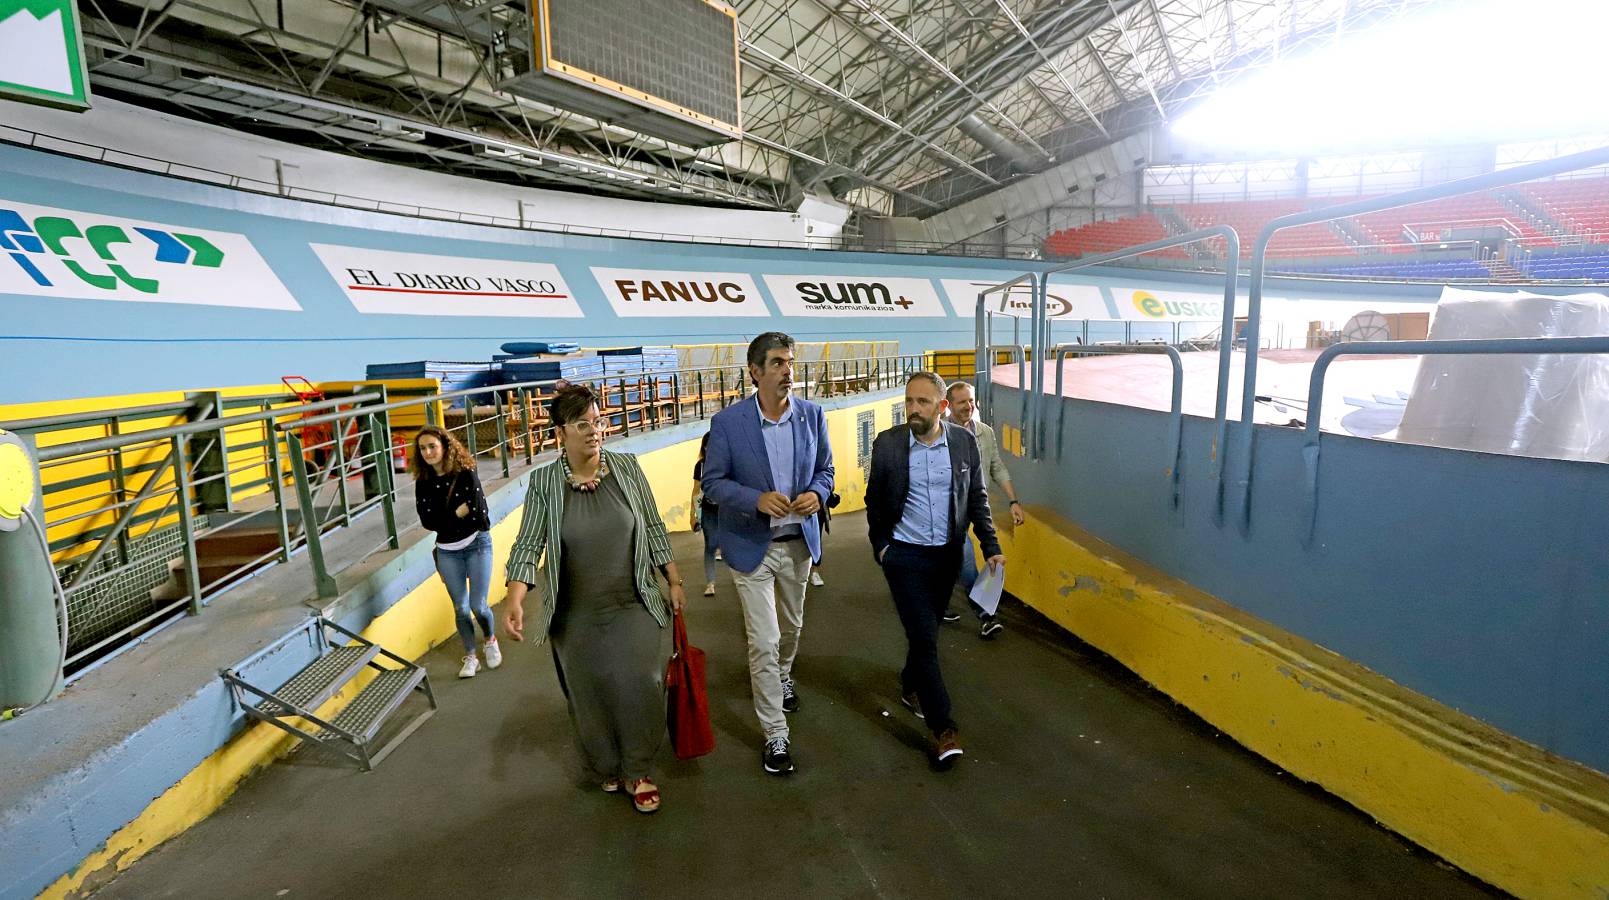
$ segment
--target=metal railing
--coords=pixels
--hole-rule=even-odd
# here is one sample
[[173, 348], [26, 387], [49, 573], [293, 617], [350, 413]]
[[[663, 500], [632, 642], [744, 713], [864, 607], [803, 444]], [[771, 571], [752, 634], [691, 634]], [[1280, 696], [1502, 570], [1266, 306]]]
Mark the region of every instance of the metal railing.
[[[194, 395], [186, 401], [19, 420], [0, 425], [33, 441], [87, 428], [105, 431], [103, 436], [37, 447], [48, 532], [60, 535], [51, 541], [74, 626], [66, 665], [71, 678], [112, 649], [186, 613], [198, 613], [212, 597], [264, 560], [242, 561], [232, 570], [203, 580], [196, 551], [198, 542], [223, 529], [253, 493], [281, 493], [280, 442], [271, 427], [275, 420], [382, 396], [374, 393], [298, 406], [289, 394], [225, 398], [213, 391]], [[288, 560], [297, 543], [281, 526], [279, 546], [264, 556]], [[129, 427], [180, 416], [192, 422], [125, 432]], [[176, 557], [183, 562], [175, 573], [170, 564]]]
[[1311, 546], [1317, 519], [1317, 489], [1321, 448], [1321, 418], [1324, 382], [1331, 363], [1340, 356], [1363, 355], [1396, 355], [1565, 354], [1609, 354], [1609, 336], [1589, 337], [1414, 341], [1359, 342], [1334, 345], [1324, 350], [1315, 361], [1311, 374], [1302, 449], [1304, 465], [1304, 527], [1302, 538], [1304, 546]]
[[[216, 596], [251, 575], [307, 552], [318, 596], [331, 596], [340, 574], [327, 552], [329, 538], [377, 509], [384, 512], [384, 539], [348, 566], [383, 548], [401, 547], [395, 475], [398, 438], [410, 429], [392, 424], [393, 412], [412, 412], [459, 435], [476, 459], [497, 458], [506, 477], [557, 445], [539, 405], [556, 380], [541, 380], [390, 400], [384, 386], [359, 386], [351, 395], [298, 404], [290, 394], [223, 398], [215, 392], [194, 395], [190, 400], [0, 423], [36, 443], [60, 432], [95, 428], [106, 434], [37, 448], [54, 551], [75, 615], [67, 668], [70, 681], [158, 628], [203, 611]], [[605, 399], [612, 434], [626, 435], [708, 418], [748, 394], [746, 366], [734, 365], [663, 371], [614, 373], [572, 380], [595, 385]], [[795, 391], [812, 399], [871, 392], [901, 385], [905, 376], [924, 367], [922, 354], [802, 361], [795, 365]], [[233, 536], [244, 526], [266, 538], [251, 550], [223, 552], [222, 560], [208, 560], [201, 551], [208, 540]], [[115, 617], [84, 605], [114, 586], [123, 590]], [[125, 433], [127, 428], [182, 416], [193, 421]]]
[[1164, 474], [1170, 481], [1171, 506], [1175, 509], [1180, 508], [1180, 471], [1182, 455], [1182, 409], [1183, 367], [1182, 356], [1175, 347], [1167, 345], [1140, 345], [1125, 347], [1092, 347], [1081, 344], [1057, 344], [1053, 350], [1056, 364], [1055, 393], [1059, 410], [1054, 458], [1061, 460], [1065, 428], [1066, 408], [1064, 389], [1064, 361], [1067, 356], [1152, 354], [1165, 353], [1170, 360], [1172, 371], [1170, 402], [1169, 446]]
[[[1536, 163], [1532, 163], [1388, 196], [1306, 211], [1273, 219], [1265, 225], [1255, 241], [1248, 291], [1247, 323], [1245, 329], [1248, 345], [1242, 383], [1242, 412], [1233, 445], [1220, 458], [1221, 463], [1228, 455], [1236, 458], [1234, 482], [1238, 502], [1235, 518], [1243, 533], [1249, 530], [1255, 433], [1252, 411], [1255, 401], [1255, 384], [1258, 354], [1255, 349], [1260, 322], [1269, 244], [1277, 233], [1288, 228], [1407, 206], [1417, 203], [1510, 185], [1566, 172], [1609, 164], [1609, 146]], [[1225, 400], [1227, 365], [1220, 373], [1220, 406]]]
[[[1053, 274], [1101, 265], [1156, 251], [1217, 238], [1224, 239], [1227, 259], [1239, 258], [1239, 236], [1231, 226], [1215, 226], [1101, 255], [1026, 275], [980, 291], [977, 302], [978, 336], [984, 336], [985, 299], [989, 293], [1005, 290], [1027, 278], [1034, 279], [1035, 293], [1033, 304], [1033, 356], [1035, 363], [1031, 384], [1020, 386], [1028, 390], [1023, 429], [1029, 436], [1024, 453], [1031, 458], [1042, 458], [1046, 441], [1043, 410], [1045, 393], [1043, 360], [1050, 342], [1047, 298], [1049, 279]], [[1238, 273], [1235, 267], [1226, 267], [1219, 340], [1219, 393], [1215, 413], [1215, 450], [1222, 447], [1226, 432], [1227, 394], [1230, 354], [1239, 337], [1233, 330]], [[1257, 339], [1255, 332], [1248, 331], [1245, 338], [1254, 346]], [[1215, 453], [1221, 463], [1222, 453]]]
[[[1243, 534], [1249, 531], [1255, 436], [1256, 381], [1264, 285], [1269, 268], [1268, 247], [1276, 234], [1285, 229], [1376, 212], [1529, 181], [1609, 164], [1609, 146], [1406, 192], [1291, 214], [1268, 221], [1254, 244], [1244, 328], [1240, 334], [1233, 333], [1237, 266], [1224, 266], [1225, 286], [1221, 335], [1233, 335], [1233, 340], [1220, 340], [1211, 456], [1215, 459], [1215, 518], [1221, 527], [1228, 516], [1230, 486], [1234, 486], [1234, 519]], [[1354, 351], [1369, 354], [1464, 353], [1609, 353], [1609, 337], [1502, 341], [1436, 341], [1345, 344], [1326, 349], [1314, 371], [1304, 450], [1308, 457], [1309, 536], [1313, 525], [1319, 441], [1319, 394], [1324, 371], [1333, 358]], [[992, 398], [993, 342], [986, 297], [1030, 281], [1035, 284], [1033, 342], [1033, 359], [1042, 361], [1047, 340], [1045, 295], [1049, 277], [1054, 272], [1103, 264], [1221, 234], [1227, 240], [1225, 259], [1238, 259], [1238, 235], [1225, 225], [1086, 259], [1060, 269], [1025, 274], [979, 291], [976, 304], [976, 345], [981, 396]], [[1043, 365], [1037, 364], [1030, 384], [1023, 384], [1024, 456], [1043, 457], [1044, 402]], [[1227, 416], [1231, 351], [1239, 343], [1248, 348], [1242, 377], [1240, 414], [1231, 436]], [[1175, 411], [1182, 388], [1175, 363]], [[1177, 477], [1179, 456], [1175, 450], [1173, 473]], [[1069, 352], [1094, 350], [1076, 345]]]

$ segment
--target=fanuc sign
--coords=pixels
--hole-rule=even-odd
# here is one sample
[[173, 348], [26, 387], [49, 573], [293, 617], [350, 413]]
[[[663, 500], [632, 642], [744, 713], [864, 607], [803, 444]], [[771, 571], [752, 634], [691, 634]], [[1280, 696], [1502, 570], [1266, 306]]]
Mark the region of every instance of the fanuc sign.
[[591, 271], [616, 314], [623, 318], [660, 317], [765, 317], [770, 315], [752, 276], [740, 273], [694, 272], [593, 267]]
[[555, 264], [394, 252], [342, 246], [313, 244], [312, 248], [357, 310], [367, 314], [557, 318], [581, 318], [583, 313]]
[[890, 319], [949, 317], [949, 313], [928, 279], [875, 277], [847, 275], [768, 275], [764, 278], [783, 316], [876, 317]]
[[154, 302], [297, 311], [301, 308], [245, 235], [183, 227], [0, 200], [0, 253], [10, 261], [0, 260], [0, 293], [77, 299]]

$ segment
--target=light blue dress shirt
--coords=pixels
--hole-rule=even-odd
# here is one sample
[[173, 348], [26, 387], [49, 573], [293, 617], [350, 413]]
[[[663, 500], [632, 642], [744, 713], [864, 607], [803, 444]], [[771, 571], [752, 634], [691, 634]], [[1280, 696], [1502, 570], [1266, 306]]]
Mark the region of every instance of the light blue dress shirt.
[[[791, 401], [779, 419], [775, 421], [768, 419], [763, 411], [759, 412], [761, 433], [765, 444], [775, 490], [791, 500], [799, 493], [794, 485], [795, 459], [795, 447], [793, 429], [795, 425], [794, 408]], [[770, 529], [773, 538], [802, 534], [802, 527], [796, 523]]]
[[910, 438], [910, 453], [908, 465], [909, 491], [901, 518], [894, 529], [893, 538], [912, 545], [941, 546], [949, 543], [951, 484], [952, 465], [947, 443], [947, 431], [941, 430], [939, 439], [931, 446], [924, 444], [912, 434]]

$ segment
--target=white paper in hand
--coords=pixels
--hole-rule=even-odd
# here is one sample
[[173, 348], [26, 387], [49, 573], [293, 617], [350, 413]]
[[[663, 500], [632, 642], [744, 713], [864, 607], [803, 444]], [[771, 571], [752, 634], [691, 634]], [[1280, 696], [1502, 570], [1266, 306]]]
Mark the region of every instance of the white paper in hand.
[[983, 567], [969, 593], [970, 599], [988, 615], [996, 614], [1004, 586], [1004, 563], [991, 569], [987, 564]]
[[811, 517], [789, 512], [789, 514], [782, 516], [775, 516], [771, 517], [770, 524], [772, 528], [781, 527], [786, 525], [801, 524]]

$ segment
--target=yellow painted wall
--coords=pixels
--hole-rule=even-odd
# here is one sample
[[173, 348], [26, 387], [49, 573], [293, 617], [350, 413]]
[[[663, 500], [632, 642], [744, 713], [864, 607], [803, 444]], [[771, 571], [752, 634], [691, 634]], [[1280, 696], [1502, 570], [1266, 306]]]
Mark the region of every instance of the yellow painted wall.
[[1026, 525], [1003, 537], [1009, 591], [1075, 635], [1106, 652], [1158, 688], [1255, 752], [1352, 803], [1390, 828], [1489, 882], [1523, 897], [1609, 897], [1609, 777], [1557, 758], [1394, 683], [1323, 648], [1255, 619], [1104, 544], [1048, 510], [1033, 507]]

